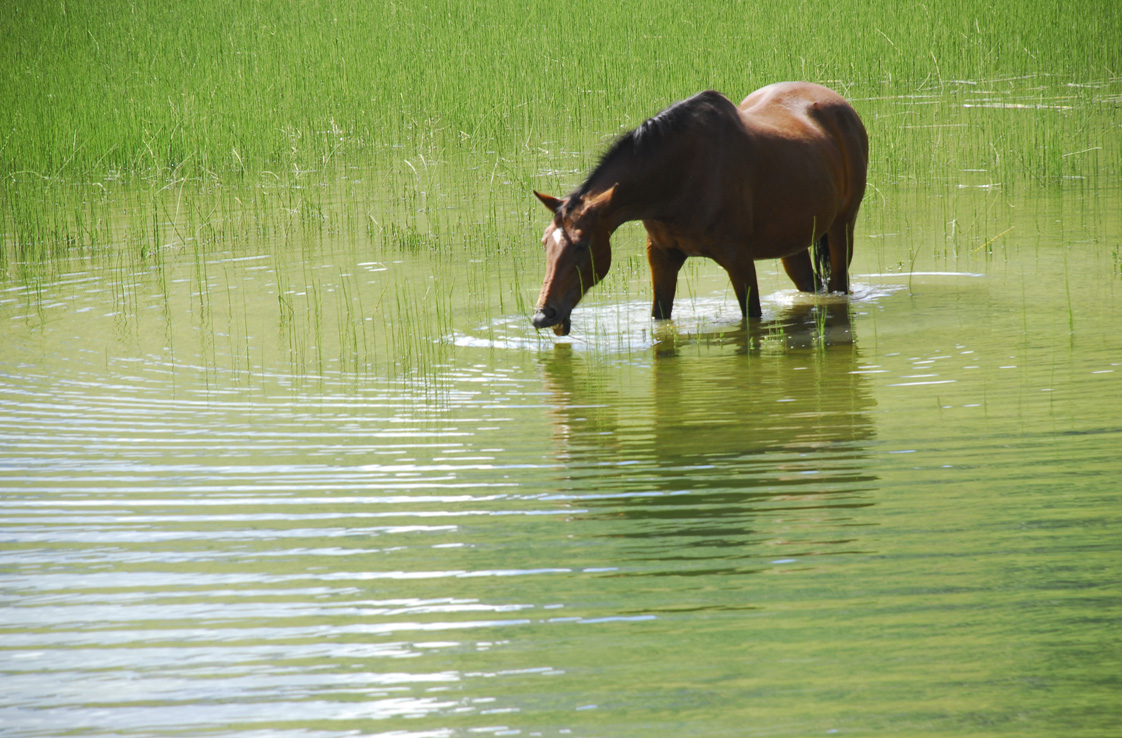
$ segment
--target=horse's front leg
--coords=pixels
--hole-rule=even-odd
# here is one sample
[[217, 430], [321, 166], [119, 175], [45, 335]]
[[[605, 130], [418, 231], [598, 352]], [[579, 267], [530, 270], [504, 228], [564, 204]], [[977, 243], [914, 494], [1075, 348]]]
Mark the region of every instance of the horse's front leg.
[[757, 282], [756, 272], [753, 260], [746, 256], [742, 256], [733, 262], [723, 265], [728, 273], [741, 309], [742, 316], [752, 318], [762, 318], [762, 310]]
[[678, 274], [687, 257], [683, 252], [677, 249], [658, 246], [652, 239], [648, 237], [647, 253], [651, 272], [654, 295], [652, 313], [653, 319], [670, 319], [675, 295]]

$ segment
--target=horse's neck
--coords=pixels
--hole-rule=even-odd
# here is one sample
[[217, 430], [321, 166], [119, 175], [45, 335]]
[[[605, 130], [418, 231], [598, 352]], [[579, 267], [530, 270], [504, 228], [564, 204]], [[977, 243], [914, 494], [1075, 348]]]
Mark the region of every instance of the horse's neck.
[[600, 215], [609, 225], [609, 230], [613, 231], [624, 223], [638, 220], [661, 219], [667, 216], [679, 191], [685, 166], [681, 157], [665, 156], [642, 162], [631, 162], [624, 166], [617, 166], [599, 178], [589, 190], [592, 197], [615, 186], [613, 196]]

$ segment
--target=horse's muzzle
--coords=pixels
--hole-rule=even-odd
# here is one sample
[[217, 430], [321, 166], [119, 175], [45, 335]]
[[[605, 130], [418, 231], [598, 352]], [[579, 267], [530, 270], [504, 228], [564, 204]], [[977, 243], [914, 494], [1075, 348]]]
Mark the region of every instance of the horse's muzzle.
[[566, 314], [563, 318], [555, 308], [546, 306], [537, 309], [532, 318], [532, 323], [536, 329], [548, 328], [552, 326], [555, 334], [559, 336], [563, 336], [568, 335], [571, 329], [570, 317]]

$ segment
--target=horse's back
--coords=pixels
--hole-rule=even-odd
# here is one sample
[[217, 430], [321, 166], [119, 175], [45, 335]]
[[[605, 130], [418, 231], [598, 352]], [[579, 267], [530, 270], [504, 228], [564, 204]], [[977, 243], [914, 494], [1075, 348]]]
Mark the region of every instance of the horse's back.
[[840, 97], [830, 89], [814, 83], [804, 82], [778, 82], [759, 88], [744, 98], [738, 106], [742, 111], [757, 114], [775, 105], [780, 105], [794, 109], [814, 100], [824, 100]]
[[[753, 123], [770, 126], [777, 129], [797, 129], [799, 123], [810, 123], [832, 134], [842, 134], [846, 139], [851, 137], [867, 152], [867, 136], [863, 125], [857, 113], [846, 99], [829, 88], [809, 82], [780, 82], [758, 89], [743, 100], [738, 107], [746, 119], [749, 126]], [[790, 130], [791, 135], [798, 136], [800, 131]]]
[[759, 89], [747, 96], [739, 105], [745, 127], [750, 133], [767, 138], [801, 142], [819, 142], [831, 150], [827, 158], [839, 157], [847, 190], [845, 199], [858, 205], [865, 189], [868, 159], [868, 139], [866, 130], [856, 111], [845, 98], [827, 87], [808, 82], [780, 82]]

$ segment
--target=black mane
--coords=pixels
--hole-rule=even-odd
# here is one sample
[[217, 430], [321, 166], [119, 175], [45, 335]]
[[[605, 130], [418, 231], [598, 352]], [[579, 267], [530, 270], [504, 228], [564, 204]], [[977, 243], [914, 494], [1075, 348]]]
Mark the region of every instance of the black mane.
[[648, 158], [658, 153], [668, 140], [681, 133], [701, 125], [712, 124], [715, 118], [727, 117], [730, 110], [735, 110], [735, 106], [724, 96], [714, 91], [705, 91], [674, 104], [647, 120], [634, 129], [619, 136], [604, 153], [583, 184], [572, 193], [568, 202], [574, 202], [588, 193], [593, 183], [610, 168], [622, 161]]

